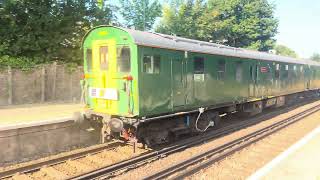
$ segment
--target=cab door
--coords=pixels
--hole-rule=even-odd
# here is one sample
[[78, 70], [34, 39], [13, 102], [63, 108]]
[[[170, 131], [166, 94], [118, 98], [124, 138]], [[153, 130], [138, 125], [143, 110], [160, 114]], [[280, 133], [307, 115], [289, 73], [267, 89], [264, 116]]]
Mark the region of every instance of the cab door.
[[171, 59], [171, 75], [172, 95], [172, 100], [173, 108], [181, 106], [184, 106], [186, 103], [186, 88], [187, 84], [186, 77], [186, 62], [184, 58], [182, 57], [176, 57]]
[[117, 65], [116, 62], [116, 46], [115, 41], [111, 40], [100, 40], [93, 42], [93, 64], [94, 68], [93, 71], [94, 75], [94, 79], [92, 83], [93, 84], [89, 92], [92, 98], [94, 98], [95, 104], [94, 109], [99, 112], [111, 114], [117, 114], [118, 108], [119, 94], [117, 84], [117, 80], [113, 78], [115, 74]]

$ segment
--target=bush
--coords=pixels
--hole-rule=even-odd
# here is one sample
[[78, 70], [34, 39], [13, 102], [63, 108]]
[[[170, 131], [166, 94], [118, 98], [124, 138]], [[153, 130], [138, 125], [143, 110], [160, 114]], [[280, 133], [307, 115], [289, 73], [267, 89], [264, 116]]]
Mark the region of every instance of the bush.
[[20, 57], [13, 57], [6, 55], [0, 57], [0, 68], [3, 69], [8, 67], [9, 66], [13, 67], [11, 68], [20, 69], [26, 71], [31, 69], [35, 67], [35, 66], [39, 64], [44, 63], [44, 61], [39, 58]]

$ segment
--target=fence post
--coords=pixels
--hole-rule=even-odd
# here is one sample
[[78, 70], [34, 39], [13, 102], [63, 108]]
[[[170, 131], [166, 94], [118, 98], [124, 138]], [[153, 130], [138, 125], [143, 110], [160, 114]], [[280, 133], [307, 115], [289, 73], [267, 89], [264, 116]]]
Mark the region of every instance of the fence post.
[[52, 93], [53, 99], [51, 100], [55, 101], [56, 99], [55, 100], [56, 96], [56, 83], [57, 69], [57, 62], [54, 62], [53, 65], [53, 82], [51, 83], [53, 83], [52, 87], [53, 85], [53, 90], [52, 92], [53, 94]]
[[70, 83], [69, 81], [70, 85], [69, 83], [70, 95], [70, 101], [73, 102], [73, 81], [72, 83], [73, 79], [74, 72], [70, 72]]
[[41, 71], [41, 101], [42, 103], [45, 102], [45, 89], [46, 85], [45, 87], [46, 73], [45, 68], [46, 67], [42, 66]]
[[12, 105], [13, 103], [13, 91], [12, 76], [12, 70], [10, 66], [8, 66], [8, 105]]

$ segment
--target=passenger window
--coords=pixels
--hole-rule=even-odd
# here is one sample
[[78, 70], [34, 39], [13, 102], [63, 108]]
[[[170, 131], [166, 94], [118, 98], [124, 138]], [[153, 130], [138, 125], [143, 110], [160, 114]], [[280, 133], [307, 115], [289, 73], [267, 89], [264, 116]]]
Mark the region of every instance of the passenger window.
[[242, 67], [242, 63], [241, 62], [237, 62], [236, 67], [236, 77], [235, 78], [237, 82], [242, 82], [242, 76], [243, 72]]
[[130, 60], [130, 48], [127, 46], [119, 46], [121, 47], [117, 47], [117, 68], [118, 72], [130, 72], [131, 67]]
[[285, 65], [284, 77], [286, 80], [289, 76], [289, 65]]
[[143, 72], [150, 74], [159, 74], [160, 72], [160, 67], [161, 57], [158, 55], [152, 56], [148, 55], [144, 55], [143, 60]]
[[275, 79], [278, 79], [279, 81], [280, 77], [280, 64], [276, 64], [275, 75]]
[[218, 80], [223, 80], [225, 77], [225, 71], [226, 67], [224, 66], [226, 66], [225, 61], [219, 61], [218, 64], [218, 72], [217, 70], [218, 74]]
[[87, 49], [86, 52], [86, 59], [87, 71], [91, 71], [92, 69], [92, 49]]
[[103, 70], [108, 70], [108, 47], [106, 46], [101, 46], [100, 49], [100, 69]]
[[194, 74], [204, 74], [204, 58], [200, 57], [195, 57], [194, 60]]
[[153, 60], [154, 66], [153, 65], [154, 69], [153, 70], [154, 74], [160, 74], [160, 65], [161, 59], [160, 55], [155, 55]]

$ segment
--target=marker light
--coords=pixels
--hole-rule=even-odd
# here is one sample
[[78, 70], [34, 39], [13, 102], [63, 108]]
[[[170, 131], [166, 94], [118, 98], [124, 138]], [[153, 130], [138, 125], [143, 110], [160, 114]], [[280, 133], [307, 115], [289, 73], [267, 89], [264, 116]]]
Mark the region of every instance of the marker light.
[[132, 81], [133, 79], [134, 78], [130, 75], [126, 76], [125, 76], [122, 78], [128, 81]]

